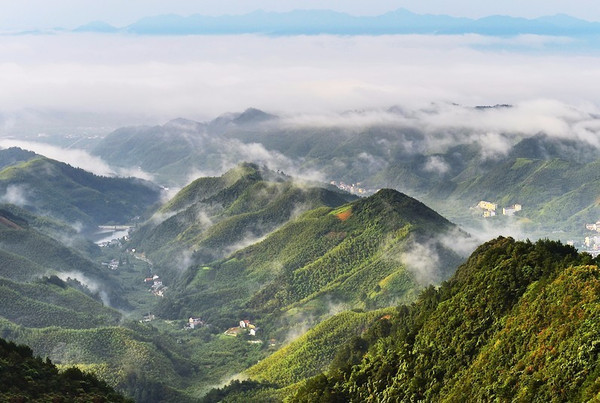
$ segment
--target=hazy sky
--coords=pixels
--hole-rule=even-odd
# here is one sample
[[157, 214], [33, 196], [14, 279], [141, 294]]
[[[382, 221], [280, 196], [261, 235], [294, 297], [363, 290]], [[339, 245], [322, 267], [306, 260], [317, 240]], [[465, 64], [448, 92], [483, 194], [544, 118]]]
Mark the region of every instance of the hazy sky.
[[[88, 115], [78, 121], [84, 124], [106, 126], [149, 122], [158, 123], [177, 117], [206, 120], [223, 113], [257, 107], [276, 113], [305, 113], [338, 112], [348, 109], [383, 108], [398, 104], [417, 106], [435, 102], [455, 102], [467, 105], [515, 103], [537, 99], [552, 99], [572, 105], [600, 105], [600, 52], [597, 44], [580, 44], [579, 39], [528, 35], [506, 38], [471, 35], [441, 36], [413, 35], [377, 36], [307, 36], [267, 37], [258, 35], [174, 37], [62, 33], [54, 35], [0, 35], [0, 132], [9, 133], [22, 122], [43, 121], [52, 117], [57, 125], [69, 125], [73, 114], [98, 114], [103, 116], [93, 123]], [[328, 8], [355, 14], [378, 14], [404, 7], [416, 12], [440, 13], [476, 17], [495, 13], [531, 17], [560, 13], [600, 20], [600, 8], [590, 1], [521, 1], [487, 2], [462, 0], [374, 1], [250, 1], [61, 0], [50, 2], [44, 0], [0, 1], [0, 30], [16, 27], [72, 27], [94, 20], [104, 20], [120, 27], [144, 16], [166, 13], [191, 14], [247, 13], [256, 9], [283, 11], [300, 8]], [[104, 119], [112, 114], [112, 122]]]
[[295, 9], [330, 9], [358, 15], [374, 15], [401, 8], [405, 8], [417, 13], [447, 14], [456, 16], [479, 17], [494, 14], [499, 14], [526, 17], [533, 17], [563, 13], [590, 20], [600, 21], [600, 8], [595, 0], [507, 0], [503, 1], [457, 0], [452, 1], [444, 0], [301, 0], [260, 0], [256, 1], [238, 0], [207, 1], [203, 0], [90, 0], [0, 0], [0, 29], [42, 28], [60, 26], [71, 28], [95, 20], [103, 20], [118, 26], [127, 25], [144, 16], [171, 13], [186, 15], [197, 13], [210, 15], [237, 14], [245, 13], [260, 9], [272, 11], [287, 11]]

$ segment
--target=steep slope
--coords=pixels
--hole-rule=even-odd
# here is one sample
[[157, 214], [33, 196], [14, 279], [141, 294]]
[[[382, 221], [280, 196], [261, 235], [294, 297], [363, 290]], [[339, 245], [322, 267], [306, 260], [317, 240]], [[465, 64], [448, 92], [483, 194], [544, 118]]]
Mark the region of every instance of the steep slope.
[[98, 326], [114, 325], [118, 323], [121, 317], [120, 313], [103, 305], [101, 301], [95, 300], [81, 292], [71, 287], [56, 276], [39, 280], [34, 283], [18, 283], [0, 278], [0, 316], [9, 320], [14, 323], [33, 328], [38, 328], [50, 326], [58, 326], [68, 328], [90, 328]]
[[147, 222], [133, 233], [131, 245], [148, 256], [161, 269], [173, 274], [181, 271], [192, 262], [206, 263], [223, 257], [235, 250], [256, 241], [302, 211], [321, 206], [338, 206], [356, 197], [319, 188], [305, 187], [293, 183], [289, 177], [259, 167], [254, 164], [242, 164], [219, 177], [198, 179], [183, 189]]
[[416, 200], [392, 190], [383, 190], [372, 197], [356, 201], [338, 208], [322, 207], [304, 213], [261, 241], [212, 264], [195, 266], [188, 270], [178, 287], [161, 304], [161, 314], [167, 317], [179, 317], [199, 313], [214, 323], [237, 323], [236, 319], [243, 315], [254, 318], [267, 334], [279, 339], [284, 338], [286, 331], [304, 321], [311, 325], [331, 315], [332, 311], [353, 308], [373, 309], [388, 306], [398, 300], [410, 301], [418, 289], [425, 284], [446, 278], [461, 258], [445, 244], [445, 236], [464, 236], [452, 224]]
[[586, 401], [600, 393], [597, 377], [599, 369], [594, 346], [598, 338], [593, 325], [599, 318], [600, 306], [598, 298], [600, 270], [589, 255], [576, 253], [574, 249], [553, 241], [517, 242], [510, 238], [498, 238], [479, 247], [453, 277], [438, 289], [430, 288], [423, 292], [415, 304], [399, 307], [386, 326], [375, 326], [362, 336], [361, 348], [340, 350], [345, 359], [336, 359], [329, 372], [311, 379], [301, 386], [291, 401], [362, 401], [369, 399], [391, 401], [480, 401], [495, 400]]
[[325, 370], [334, 358], [337, 348], [358, 336], [377, 320], [379, 320], [394, 309], [389, 308], [388, 309], [366, 312], [345, 311], [323, 321], [287, 345], [252, 367], [245, 372], [251, 379], [280, 386], [286, 386], [300, 381], [315, 375]]
[[38, 156], [25, 162], [20, 162], [4, 168], [0, 172], [0, 194], [4, 194], [4, 200], [20, 206], [39, 215], [49, 215], [73, 225], [77, 224], [86, 228], [108, 223], [125, 223], [146, 210], [150, 206], [159, 200], [159, 189], [155, 186], [137, 179], [112, 178], [97, 176], [88, 172], [48, 158]]

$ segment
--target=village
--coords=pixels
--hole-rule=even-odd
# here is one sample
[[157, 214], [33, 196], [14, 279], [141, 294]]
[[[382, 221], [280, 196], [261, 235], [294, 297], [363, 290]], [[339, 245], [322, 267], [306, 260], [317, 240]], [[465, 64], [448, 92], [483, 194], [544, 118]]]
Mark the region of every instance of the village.
[[[498, 204], [481, 200], [476, 206], [471, 208], [472, 210], [474, 209], [478, 210], [481, 215], [485, 218], [490, 218], [496, 216], [500, 211]], [[518, 212], [522, 210], [522, 204], [515, 204], [501, 209], [502, 215], [507, 216], [514, 216]]]
[[347, 184], [343, 182], [334, 181], [330, 181], [330, 184], [340, 189], [355, 195], [362, 196], [369, 196], [377, 192], [377, 190], [369, 189], [361, 187], [363, 183], [359, 182], [351, 184]]
[[585, 228], [586, 232], [582, 242], [578, 243], [573, 240], [570, 240], [566, 243], [575, 247], [580, 251], [588, 253], [594, 257], [600, 256], [600, 220], [595, 223], [585, 224]]

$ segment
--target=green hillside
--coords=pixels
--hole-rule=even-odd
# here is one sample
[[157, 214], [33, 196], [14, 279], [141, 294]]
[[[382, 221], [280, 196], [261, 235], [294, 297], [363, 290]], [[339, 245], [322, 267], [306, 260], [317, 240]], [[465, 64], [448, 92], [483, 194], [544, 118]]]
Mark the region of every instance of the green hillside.
[[5, 194], [4, 199], [39, 215], [49, 215], [61, 221], [86, 227], [109, 223], [126, 223], [142, 213], [159, 199], [159, 189], [153, 185], [134, 178], [101, 177], [63, 163], [40, 156], [2, 168], [0, 172], [0, 194]]
[[[131, 245], [137, 250], [146, 254], [156, 266], [173, 274], [182, 271], [192, 262], [202, 262], [207, 263], [225, 256], [236, 250], [256, 241], [287, 221], [299, 212], [322, 206], [338, 206], [354, 198], [353, 196], [320, 188], [304, 187], [293, 183], [289, 177], [261, 168], [254, 164], [242, 164], [218, 178], [199, 178], [183, 189], [143, 225], [132, 234]], [[193, 253], [193, 259], [186, 264], [181, 261], [180, 256]]]
[[[8, 288], [13, 289], [16, 284], [37, 282], [41, 277], [58, 276], [68, 281], [69, 287], [74, 287], [98, 300], [102, 294], [115, 307], [128, 309], [129, 305], [123, 293], [123, 287], [108, 269], [102, 267], [97, 261], [99, 249], [76, 235], [72, 238], [66, 238], [71, 232], [64, 230], [65, 225], [31, 214], [13, 206], [3, 205], [0, 209], [0, 279], [4, 278], [13, 282]], [[24, 310], [31, 310], [30, 314], [35, 314], [35, 309], [25, 308], [35, 305], [30, 301], [22, 301], [18, 297], [9, 301], [15, 303], [19, 302]], [[81, 324], [76, 327], [91, 327], [80, 323], [85, 323], [84, 313], [79, 313], [79, 318], [73, 320]], [[100, 322], [92, 318], [88, 323], [105, 324], [106, 312]], [[36, 227], [54, 235], [57, 239], [38, 231]], [[67, 311], [62, 311], [61, 315], [65, 317], [69, 315]], [[73, 248], [82, 247], [83, 253]], [[26, 293], [21, 297], [28, 298], [30, 294]], [[51, 309], [44, 305], [44, 310]], [[74, 301], [71, 306], [78, 305]], [[49, 320], [46, 325], [53, 323]], [[65, 241], [72, 245], [67, 246]]]
[[0, 278], [0, 317], [4, 317], [14, 323], [33, 328], [39, 327], [56, 326], [68, 328], [89, 328], [117, 324], [121, 318], [121, 314], [115, 310], [106, 307], [100, 302], [69, 286], [57, 277], [47, 277], [34, 283], [17, 283]]
[[27, 151], [17, 147], [13, 147], [6, 149], [0, 149], [0, 169], [19, 163], [27, 161], [37, 157], [37, 154], [31, 151]]
[[[165, 183], [182, 182], [195, 171], [218, 171], [222, 161], [234, 161], [244, 158], [243, 149], [259, 144], [271, 155], [287, 157], [293, 166], [320, 172], [330, 180], [361, 184], [364, 189], [392, 188], [422, 200], [457, 224], [470, 226], [481, 224], [481, 220], [471, 214], [469, 208], [481, 200], [488, 200], [506, 208], [516, 202], [525, 206], [516, 218], [526, 218], [528, 230], [542, 235], [556, 231], [577, 232], [586, 221], [596, 222], [600, 213], [597, 203], [600, 180], [597, 169], [600, 153], [586, 142], [554, 137], [541, 133], [528, 137], [520, 133], [492, 133], [494, 140], [483, 141], [481, 134], [464, 129], [424, 128], [418, 123], [380, 124], [349, 128], [345, 126], [310, 124], [295, 127], [273, 116], [264, 123], [236, 121], [237, 114], [230, 114], [206, 123], [178, 120], [161, 126], [120, 129], [106, 137], [95, 150], [98, 155], [114, 163], [142, 167], [155, 174]], [[480, 108], [477, 112], [485, 119], [486, 110]]]
[[45, 361], [38, 357], [34, 357], [31, 349], [24, 345], [19, 345], [0, 339], [0, 383], [2, 387], [0, 391], [0, 400], [8, 402], [88, 402], [126, 402], [131, 401], [117, 393], [104, 382], [99, 380], [95, 376], [82, 372], [75, 368], [69, 368], [60, 372], [50, 360]]
[[385, 309], [376, 311], [364, 312], [345, 311], [323, 321], [287, 345], [252, 367], [245, 372], [251, 379], [260, 381], [264, 383], [277, 385], [281, 387], [290, 385], [315, 375], [326, 369], [333, 359], [338, 348], [360, 334], [375, 321], [385, 316], [392, 309]]
[[176, 353], [177, 349], [170, 346], [168, 341], [161, 341], [161, 337], [155, 332], [148, 332], [142, 328], [134, 330], [123, 327], [99, 327], [92, 329], [72, 329], [56, 327], [33, 329], [22, 327], [0, 320], [0, 329], [4, 337], [30, 346], [37, 355], [52, 357], [52, 361], [61, 367], [74, 366], [93, 373], [113, 387], [126, 393], [139, 401], [189, 401], [174, 389], [182, 386], [182, 375], [192, 370], [192, 363], [184, 359]]
[[600, 387], [597, 381], [599, 368], [595, 350], [598, 338], [595, 326], [599, 318], [600, 269], [589, 255], [576, 253], [574, 249], [553, 241], [517, 242], [510, 238], [498, 238], [479, 247], [453, 277], [437, 289], [430, 287], [421, 294], [415, 304], [398, 307], [387, 327], [375, 326], [360, 337], [364, 342], [346, 346], [347, 360], [336, 360], [327, 373], [316, 376], [300, 386], [291, 401], [463, 401], [587, 401], [598, 396]]
[[[338, 208], [322, 207], [307, 212], [292, 220], [260, 242], [234, 253], [227, 258], [207, 265], [192, 266], [161, 303], [159, 313], [165, 318], [181, 318], [199, 313], [212, 322], [224, 326], [238, 322], [242, 316], [254, 318], [267, 335], [281, 339], [290, 328], [310, 318], [310, 326], [331, 315], [332, 310], [359, 308], [372, 310], [402, 301], [410, 301], [424, 284], [441, 280], [449, 276], [460, 260], [459, 256], [442, 243], [442, 238], [450, 234], [462, 236], [451, 223], [416, 200], [392, 190], [384, 190], [369, 198], [358, 200]], [[430, 259], [424, 267], [414, 267], [405, 258], [416, 250], [428, 255]]]
[[85, 234], [80, 232], [72, 226], [64, 222], [52, 218], [48, 216], [37, 215], [13, 204], [5, 204], [0, 204], [0, 217], [19, 223], [23, 223], [24, 227], [32, 228], [41, 233], [57, 240], [75, 249], [90, 258], [98, 257], [100, 253], [100, 248], [90, 240], [86, 238]]
[[480, 200], [488, 200], [496, 202], [503, 206], [507, 206], [517, 203], [522, 204], [526, 207], [518, 216], [531, 219], [544, 229], [559, 229], [571, 231], [582, 228], [586, 221], [595, 222], [600, 211], [598, 204], [600, 193], [600, 174], [598, 162], [584, 164], [557, 159], [544, 160], [538, 159], [517, 158], [509, 159], [498, 165], [488, 172], [475, 178], [471, 177], [460, 182], [450, 197], [464, 202], [466, 207], [474, 205]]

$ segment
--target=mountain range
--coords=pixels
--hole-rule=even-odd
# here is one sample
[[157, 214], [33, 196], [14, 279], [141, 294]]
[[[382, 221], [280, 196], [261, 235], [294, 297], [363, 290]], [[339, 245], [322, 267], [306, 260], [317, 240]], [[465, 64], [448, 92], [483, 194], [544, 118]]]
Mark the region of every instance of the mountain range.
[[316, 35], [323, 34], [346, 35], [428, 34], [449, 35], [475, 34], [501, 36], [526, 34], [564, 36], [577, 36], [598, 35], [600, 31], [600, 24], [561, 14], [530, 19], [497, 15], [476, 19], [443, 15], [419, 14], [402, 9], [375, 16], [355, 16], [329, 10], [300, 10], [278, 13], [259, 10], [248, 14], [238, 15], [208, 16], [197, 14], [188, 16], [166, 15], [147, 17], [125, 27], [115, 27], [101, 21], [95, 21], [76, 28], [73, 32], [119, 33], [128, 33], [140, 35], [212, 35], [235, 34], [296, 35]]
[[[577, 234], [585, 223], [597, 221], [600, 179], [596, 167], [600, 159], [600, 154], [595, 146], [542, 132], [528, 135], [507, 131], [485, 135], [460, 127], [451, 130], [423, 128], [413, 122], [409, 112], [394, 108], [383, 112], [390, 123], [381, 123], [347, 126], [342, 118], [335, 124], [295, 123], [286, 118], [251, 108], [241, 113], [227, 114], [203, 123], [178, 119], [159, 126], [122, 128], [108, 135], [93, 148], [93, 153], [111, 163], [125, 166], [139, 166], [169, 186], [177, 185], [196, 172], [221, 172], [247, 155], [254, 155], [254, 162], [303, 176], [318, 176], [337, 183], [358, 184], [353, 187], [367, 195], [380, 188], [392, 188], [417, 197], [456, 223], [470, 227], [480, 225], [481, 211], [471, 209], [483, 200], [499, 205], [497, 221], [504, 223], [517, 221], [524, 231], [536, 237], [555, 231], [563, 231], [569, 236]], [[453, 107], [475, 119], [486, 119], [491, 114], [511, 114], [510, 105], [498, 105], [493, 107]], [[524, 206], [513, 221], [501, 216], [502, 208], [516, 204]], [[365, 119], [369, 112], [350, 112], [344, 117], [350, 121]]]
[[[167, 200], [162, 187], [135, 179], [101, 177], [19, 148], [0, 151], [0, 337], [29, 345], [36, 355], [49, 358], [57, 365], [92, 372], [112, 387], [139, 401], [269, 401], [363, 401], [368, 399], [449, 401], [535, 399], [588, 400], [598, 395], [596, 344], [598, 259], [555, 241], [519, 241], [504, 236], [482, 244], [469, 256], [478, 240], [452, 222], [482, 222], [481, 211], [472, 208], [480, 200], [524, 206], [514, 217], [489, 217], [496, 226], [514, 219], [529, 228], [577, 229], [584, 222], [597, 219], [600, 180], [597, 167], [600, 157], [594, 146], [545, 133], [529, 135], [507, 131], [475, 140], [469, 128], [429, 130], [411, 124], [407, 112], [392, 107], [387, 116], [399, 116], [404, 124], [332, 125], [290, 124], [288, 119], [255, 109], [224, 115], [204, 124], [179, 118], [161, 126], [121, 128], [95, 144], [94, 153], [111, 163], [140, 167], [171, 184], [185, 184]], [[129, 224], [130, 234], [99, 246], [90, 241], [91, 234], [91, 230], [104, 223]], [[468, 109], [474, 117], [511, 110], [508, 105]], [[244, 378], [220, 389], [225, 379]], [[254, 161], [241, 162], [246, 155], [258, 155]], [[360, 111], [348, 114], [349, 119], [366, 115]], [[335, 179], [334, 183], [322, 183], [322, 177]], [[304, 180], [290, 173], [305, 173]]]
[[[315, 336], [305, 336], [325, 354], [308, 371], [300, 369], [293, 379], [299, 380], [323, 370], [339, 346], [358, 333], [345, 331], [348, 322], [360, 330], [378, 318], [380, 310], [400, 301], [411, 301], [425, 283], [447, 278], [461, 258], [444, 237], [468, 237], [455, 226], [418, 201], [393, 190], [384, 190], [363, 200], [330, 186], [298, 181], [285, 174], [245, 162], [221, 176], [198, 178], [161, 206], [133, 231], [129, 240], [100, 248], [88, 245], [84, 239], [74, 243], [80, 252], [63, 243], [80, 236], [68, 225], [7, 203], [0, 212], [1, 258], [5, 264], [0, 276], [2, 304], [0, 311], [0, 335], [30, 345], [38, 355], [49, 356], [54, 362], [94, 372], [109, 384], [141, 401], [190, 401], [208, 391], [220, 379], [246, 369], [273, 352], [266, 344], [248, 343], [247, 337], [230, 337], [222, 332], [248, 317], [264, 341], [272, 339], [276, 349], [301, 328], [317, 326]], [[162, 279], [164, 297], [153, 296], [143, 279], [153, 275]], [[199, 317], [208, 324], [192, 331], [183, 326], [190, 317]], [[227, 352], [234, 350], [243, 358], [233, 365]], [[284, 350], [302, 356], [301, 343]], [[424, 268], [416, 263], [423, 254], [431, 257]], [[10, 167], [22, 167], [19, 158], [12, 158]], [[350, 308], [360, 311], [339, 316], [335, 314]], [[113, 259], [113, 268], [98, 262]], [[417, 243], [425, 246], [414, 254]], [[13, 148], [6, 155], [21, 152]], [[39, 156], [27, 154], [34, 162]], [[141, 317], [152, 317], [139, 323]]]

